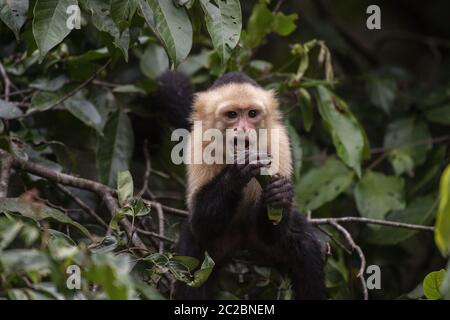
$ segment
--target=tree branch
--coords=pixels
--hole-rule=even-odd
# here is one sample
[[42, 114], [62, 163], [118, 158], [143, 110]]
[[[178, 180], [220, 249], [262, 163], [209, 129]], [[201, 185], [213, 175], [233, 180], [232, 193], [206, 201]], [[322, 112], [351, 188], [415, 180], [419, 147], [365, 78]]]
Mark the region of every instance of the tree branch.
[[0, 198], [8, 196], [7, 195], [7, 194], [12, 164], [13, 161], [11, 156], [7, 153], [3, 154], [0, 154]]
[[364, 254], [362, 250], [354, 241], [350, 233], [346, 229], [336, 222], [331, 220], [330, 224], [336, 228], [346, 239], [347, 241], [350, 245], [352, 249], [352, 250], [356, 251], [360, 259], [360, 267], [357, 276], [360, 280], [361, 285], [363, 290], [363, 296], [364, 300], [368, 300], [368, 291], [366, 283], [364, 276], [364, 274], [366, 266], [366, 260]]
[[10, 89], [12, 85], [12, 83], [8, 76], [4, 67], [2, 63], [0, 61], [0, 74], [4, 80], [4, 96], [6, 101], [9, 101], [10, 91]]
[[407, 229], [429, 231], [434, 232], [434, 227], [421, 225], [411, 224], [393, 221], [373, 219], [361, 217], [341, 217], [339, 218], [317, 218], [308, 220], [314, 225], [329, 224], [345, 222], [353, 222], [367, 224], [374, 224], [387, 226]]
[[[104, 202], [111, 215], [114, 215], [118, 210], [117, 200], [113, 196], [117, 193], [107, 186], [95, 181], [73, 176], [68, 174], [56, 172], [44, 167], [19, 158], [12, 155], [5, 151], [0, 149], [0, 157], [5, 157], [9, 155], [12, 159], [12, 165], [17, 168], [24, 170], [33, 174], [64, 185], [91, 191], [97, 194]], [[135, 246], [140, 248], [144, 251], [148, 251], [145, 245], [139, 237], [132, 232], [132, 227], [129, 221], [125, 218], [120, 221], [120, 223]]]

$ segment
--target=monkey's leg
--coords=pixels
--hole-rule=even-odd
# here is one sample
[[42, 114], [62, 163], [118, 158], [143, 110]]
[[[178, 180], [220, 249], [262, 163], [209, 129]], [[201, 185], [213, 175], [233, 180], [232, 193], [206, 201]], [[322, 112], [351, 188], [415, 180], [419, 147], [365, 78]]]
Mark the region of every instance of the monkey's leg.
[[[184, 300], [199, 300], [212, 299], [213, 292], [214, 278], [216, 266], [215, 266], [212, 273], [207, 281], [203, 285], [198, 288], [192, 288], [181, 282], [177, 280], [176, 287], [176, 298]], [[204, 254], [205, 250], [201, 248], [198, 244], [191, 231], [188, 224], [185, 224], [181, 233], [180, 236], [176, 252], [180, 255], [193, 257], [197, 259], [201, 262], [204, 258]]]
[[290, 218], [287, 233], [276, 242], [270, 250], [271, 259], [275, 266], [282, 272], [288, 275], [291, 279], [296, 299], [309, 300], [326, 299], [325, 287], [324, 262], [322, 251], [319, 243], [314, 233], [314, 229], [304, 216], [297, 211], [293, 211]]

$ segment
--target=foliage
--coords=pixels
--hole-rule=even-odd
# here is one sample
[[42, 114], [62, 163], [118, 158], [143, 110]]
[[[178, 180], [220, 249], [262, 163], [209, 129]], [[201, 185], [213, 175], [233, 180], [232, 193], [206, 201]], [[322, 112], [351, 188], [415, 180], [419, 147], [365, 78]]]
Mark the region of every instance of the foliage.
[[[439, 299], [450, 297], [450, 269], [444, 269], [449, 250], [450, 213], [449, 208], [450, 168], [441, 176], [448, 159], [448, 133], [450, 122], [449, 66], [448, 41], [419, 43], [416, 57], [423, 65], [408, 63], [411, 50], [408, 39], [390, 50], [364, 51], [329, 19], [321, 19], [315, 11], [294, 1], [285, 1], [281, 8], [273, 1], [203, 0], [111, 0], [48, 0], [0, 1], [0, 67], [5, 71], [0, 73], [0, 148], [19, 158], [41, 165], [56, 172], [65, 172], [107, 185], [118, 198], [118, 210], [111, 215], [103, 200], [84, 190], [68, 187], [65, 193], [57, 183], [15, 168], [9, 182], [9, 197], [0, 199], [0, 296], [12, 299], [135, 299], [155, 299], [172, 298], [171, 281], [177, 279], [197, 288], [208, 278], [215, 263], [207, 254], [202, 264], [194, 258], [174, 256], [174, 244], [184, 218], [166, 209], [183, 209], [184, 168], [170, 163], [170, 128], [164, 113], [152, 98], [160, 74], [169, 69], [177, 69], [187, 74], [200, 91], [225, 71], [238, 70], [248, 73], [266, 88], [277, 90], [293, 149], [296, 205], [314, 218], [353, 216], [424, 225], [436, 225], [436, 244], [427, 232], [385, 226], [358, 224], [349, 229], [366, 254], [367, 263], [381, 265], [383, 289], [369, 292], [373, 298], [413, 297], [412, 290], [419, 286], [419, 298]], [[220, 298], [291, 298], [289, 281], [270, 269], [243, 258], [231, 262], [221, 279]], [[357, 258], [340, 245], [343, 239], [332, 226], [323, 226], [320, 238], [332, 247], [326, 270], [329, 297], [338, 299], [361, 298]], [[81, 290], [68, 290], [66, 268], [77, 264], [82, 270]], [[69, 5], [81, 7], [80, 29], [68, 27]], [[150, 251], [142, 252], [132, 244], [133, 235], [139, 235]], [[131, 219], [131, 238], [120, 222]], [[440, 57], [438, 66], [431, 60], [428, 47]], [[431, 76], [429, 82], [423, 81], [424, 73]], [[80, 208], [79, 201], [91, 209]], [[161, 223], [160, 208], [165, 217]]]

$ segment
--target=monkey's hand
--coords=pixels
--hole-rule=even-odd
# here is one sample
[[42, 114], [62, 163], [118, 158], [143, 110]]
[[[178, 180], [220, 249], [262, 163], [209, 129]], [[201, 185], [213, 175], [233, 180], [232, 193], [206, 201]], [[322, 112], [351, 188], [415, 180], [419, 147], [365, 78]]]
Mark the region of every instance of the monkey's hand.
[[236, 183], [240, 186], [246, 186], [252, 178], [257, 176], [261, 174], [261, 169], [265, 167], [268, 168], [271, 164], [271, 158], [268, 154], [263, 152], [259, 152], [256, 154], [250, 154], [247, 149], [244, 153], [235, 157], [235, 163], [229, 167], [228, 175], [229, 175], [231, 183]]
[[293, 191], [293, 187], [290, 179], [277, 175], [273, 176], [271, 180], [267, 186], [263, 191], [263, 195], [262, 195], [265, 205], [278, 209], [282, 209], [287, 211], [291, 209], [292, 205], [294, 192]]

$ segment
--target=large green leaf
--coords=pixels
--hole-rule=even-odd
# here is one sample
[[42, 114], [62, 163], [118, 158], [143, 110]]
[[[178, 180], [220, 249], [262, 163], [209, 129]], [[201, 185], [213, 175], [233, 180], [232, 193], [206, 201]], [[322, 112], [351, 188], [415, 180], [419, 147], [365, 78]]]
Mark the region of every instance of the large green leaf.
[[296, 198], [302, 211], [313, 210], [334, 199], [341, 193], [347, 189], [353, 181], [354, 173], [350, 170], [340, 161], [334, 158], [329, 158], [320, 168], [309, 170], [301, 179], [296, 188]]
[[120, 49], [126, 61], [128, 61], [128, 54], [129, 42], [130, 38], [129, 29], [125, 29], [121, 33], [111, 16], [111, 1], [107, 0], [90, 0], [84, 2], [86, 9], [91, 12], [92, 16], [92, 21], [95, 27], [99, 30], [108, 34], [112, 36], [114, 40], [113, 42], [114, 46]]
[[192, 46], [192, 42], [193, 32], [191, 23], [184, 7], [177, 8], [172, 1], [162, 0], [139, 0], [139, 5], [141, 12], [150, 28], [163, 44], [172, 62], [177, 65], [186, 58], [190, 51]]
[[64, 106], [66, 110], [67, 110], [78, 119], [88, 126], [93, 128], [100, 134], [102, 134], [102, 120], [101, 116], [94, 105], [89, 101], [77, 95], [70, 98], [64, 101]]
[[131, 25], [131, 21], [136, 10], [137, 6], [137, 0], [111, 0], [111, 16], [113, 20], [121, 32]]
[[[413, 199], [404, 210], [393, 211], [386, 215], [386, 220], [398, 222], [422, 225], [429, 224], [434, 218], [436, 211], [436, 205], [437, 203], [435, 195], [430, 195], [425, 197], [420, 197]], [[393, 245], [406, 240], [415, 235], [419, 231], [394, 227], [382, 226], [378, 229], [368, 228], [365, 231], [365, 237], [369, 242], [384, 245]]]
[[393, 122], [389, 125], [384, 140], [384, 148], [389, 150], [388, 156], [397, 176], [407, 171], [411, 176], [413, 173], [413, 168], [424, 163], [428, 152], [431, 148], [431, 135], [429, 131], [427, 123], [421, 120], [410, 117]]
[[357, 185], [355, 189], [354, 194], [358, 210], [362, 216], [369, 218], [380, 219], [384, 219], [385, 215], [392, 210], [401, 210], [405, 208], [404, 191], [404, 182], [402, 178], [393, 176], [387, 176], [381, 173], [371, 171], [367, 171]]
[[429, 110], [425, 113], [425, 115], [428, 121], [440, 124], [446, 125], [450, 125], [450, 105], [445, 105], [447, 106], [444, 106]]
[[440, 289], [442, 283], [445, 276], [445, 271], [446, 270], [442, 269], [439, 271], [437, 271], [429, 273], [424, 279], [423, 284], [423, 291], [425, 296], [429, 299], [436, 300], [441, 298]]
[[133, 180], [130, 172], [128, 171], [118, 172], [117, 187], [118, 197], [119, 203], [121, 206], [125, 205], [126, 201], [132, 197], [133, 197]]
[[70, 33], [71, 29], [68, 28], [67, 21], [69, 16], [66, 11], [69, 6], [78, 5], [77, 0], [37, 0], [34, 8], [33, 29], [34, 38], [39, 49], [40, 56], [39, 60], [41, 63], [45, 56], [51, 49], [57, 45]]
[[19, 39], [19, 31], [26, 21], [29, 4], [29, 0], [0, 0], [0, 18], [14, 33], [17, 39]]
[[224, 64], [230, 58], [231, 52], [235, 47], [239, 41], [242, 25], [242, 17], [240, 4], [239, 0], [201, 0], [201, 5], [205, 14], [206, 25], [214, 46]]
[[140, 69], [144, 75], [151, 79], [155, 79], [163, 73], [169, 69], [169, 60], [166, 51], [161, 46], [154, 43], [152, 43], [147, 46], [140, 60]]
[[79, 223], [73, 220], [68, 216], [59, 210], [45, 205], [40, 203], [26, 202], [19, 198], [0, 198], [0, 211], [7, 211], [20, 213], [21, 215], [32, 218], [36, 220], [48, 219], [52, 219], [58, 222], [65, 224], [69, 224], [75, 227], [80, 231], [87, 237], [91, 238], [89, 231]]
[[22, 116], [23, 114], [21, 110], [14, 104], [10, 102], [0, 99], [0, 119], [14, 119]]
[[448, 165], [443, 174], [440, 182], [439, 205], [435, 229], [435, 241], [437, 246], [443, 255], [447, 256], [450, 255], [450, 165]]
[[365, 138], [365, 134], [361, 126], [351, 112], [346, 104], [338, 97], [333, 94], [330, 90], [323, 86], [318, 86], [319, 102], [319, 111], [321, 116], [325, 122], [331, 133], [332, 138], [337, 151], [338, 156], [350, 167], [354, 169], [359, 177], [361, 174], [361, 163], [367, 143]]
[[394, 79], [388, 78], [375, 76], [371, 76], [367, 82], [367, 89], [369, 96], [370, 102], [374, 105], [383, 110], [388, 114], [390, 113], [396, 96], [397, 85]]
[[132, 154], [134, 141], [132, 128], [129, 118], [121, 109], [113, 114], [106, 124], [103, 133], [104, 135], [99, 144], [97, 152], [97, 165], [100, 181], [114, 188], [116, 186], [117, 176], [120, 171], [124, 171], [129, 169], [129, 165]]
[[289, 125], [288, 128], [288, 133], [290, 140], [290, 144], [292, 149], [293, 167], [295, 180], [298, 181], [300, 180], [300, 176], [302, 165], [303, 149], [302, 151], [301, 141], [299, 136], [297, 132], [293, 126]]

